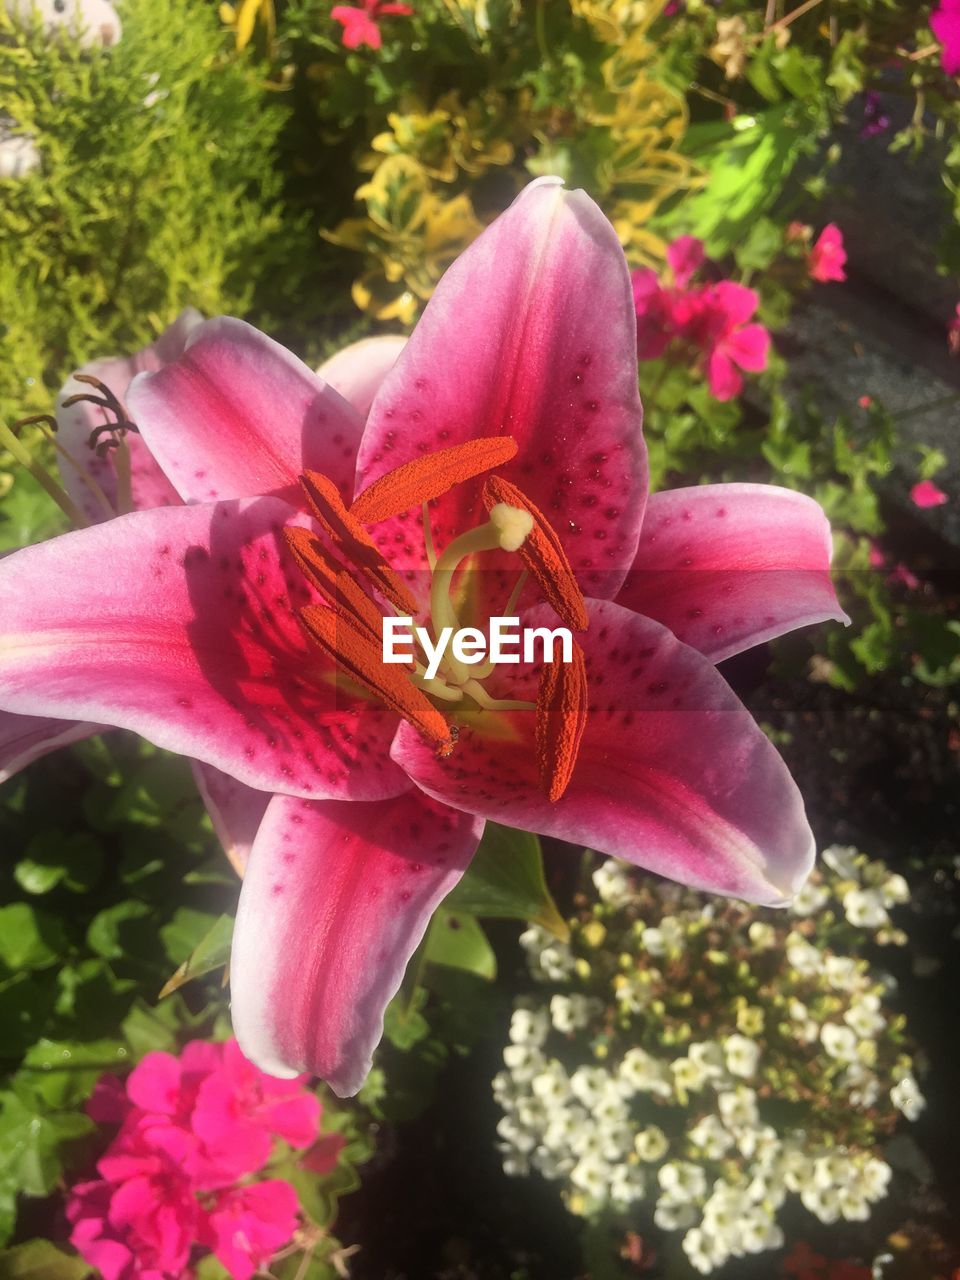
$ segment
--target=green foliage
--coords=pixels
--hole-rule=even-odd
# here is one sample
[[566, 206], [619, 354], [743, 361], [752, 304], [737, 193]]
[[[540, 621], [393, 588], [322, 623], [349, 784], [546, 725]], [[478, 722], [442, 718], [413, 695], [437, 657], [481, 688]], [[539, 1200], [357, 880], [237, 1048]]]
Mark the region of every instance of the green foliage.
[[7, 32], [0, 44], [0, 87], [5, 111], [35, 137], [43, 158], [42, 169], [24, 179], [0, 182], [0, 416], [8, 421], [49, 407], [49, 394], [83, 360], [144, 345], [188, 303], [210, 312], [244, 312], [251, 306], [258, 281], [293, 266], [303, 242], [300, 226], [283, 215], [273, 150], [286, 113], [281, 103], [266, 95], [247, 66], [222, 60], [215, 9], [185, 0], [159, 0], [130, 6], [124, 17], [124, 39], [115, 49], [82, 50], [65, 40], [49, 43], [40, 30]]

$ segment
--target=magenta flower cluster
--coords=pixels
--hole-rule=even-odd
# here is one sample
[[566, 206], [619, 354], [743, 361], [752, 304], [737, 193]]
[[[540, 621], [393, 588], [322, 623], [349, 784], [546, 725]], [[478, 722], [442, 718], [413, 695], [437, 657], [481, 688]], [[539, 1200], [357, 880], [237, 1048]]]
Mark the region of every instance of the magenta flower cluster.
[[317, 1140], [321, 1110], [319, 1100], [303, 1086], [305, 1077], [283, 1081], [264, 1074], [242, 1055], [234, 1039], [224, 1043], [190, 1042], [179, 1057], [163, 1052], [149, 1052], [124, 1082], [113, 1076], [101, 1077], [88, 1105], [89, 1115], [100, 1123], [120, 1126], [97, 1166], [99, 1178], [74, 1185], [66, 1205], [73, 1246], [108, 1280], [167, 1280], [189, 1278], [198, 1259], [211, 1251], [236, 1280], [247, 1280], [290, 1240], [299, 1223], [299, 1201], [289, 1181], [256, 1178], [271, 1158], [277, 1138], [298, 1149], [308, 1148]]
[[663, 280], [649, 267], [632, 272], [632, 284], [637, 317], [637, 354], [641, 362], [666, 357], [674, 362], [693, 361], [703, 369], [712, 395], [723, 402], [737, 396], [743, 387], [742, 371], [759, 372], [766, 368], [771, 342], [769, 331], [760, 323], [752, 322], [760, 301], [755, 291], [731, 280], [703, 283], [693, 283], [704, 263], [704, 245], [699, 239], [684, 235], [667, 249], [668, 277]]

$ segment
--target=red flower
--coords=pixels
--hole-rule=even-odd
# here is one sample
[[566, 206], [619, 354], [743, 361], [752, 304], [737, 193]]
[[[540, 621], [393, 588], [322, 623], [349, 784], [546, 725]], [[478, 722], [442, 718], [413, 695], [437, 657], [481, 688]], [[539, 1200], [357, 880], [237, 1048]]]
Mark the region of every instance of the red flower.
[[948, 495], [937, 487], [931, 480], [925, 479], [915, 484], [910, 491], [910, 496], [914, 504], [921, 509], [927, 509], [945, 504], [948, 500]]
[[382, 37], [378, 24], [380, 18], [392, 15], [410, 16], [414, 11], [410, 5], [403, 3], [385, 2], [385, 0], [364, 0], [360, 6], [346, 5], [337, 5], [331, 11], [331, 17], [343, 26], [342, 42], [345, 47], [352, 49], [365, 45], [378, 50], [382, 45]]

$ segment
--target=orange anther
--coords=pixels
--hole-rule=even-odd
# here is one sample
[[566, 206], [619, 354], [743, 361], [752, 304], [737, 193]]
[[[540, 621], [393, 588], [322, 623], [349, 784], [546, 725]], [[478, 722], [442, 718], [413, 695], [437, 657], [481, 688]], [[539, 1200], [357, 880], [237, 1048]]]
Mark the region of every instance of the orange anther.
[[284, 538], [301, 571], [314, 588], [321, 594], [338, 615], [352, 622], [365, 632], [378, 644], [382, 643], [382, 627], [383, 617], [380, 610], [348, 571], [337, 563], [319, 540], [307, 529], [300, 527], [288, 527], [283, 530]]
[[564, 623], [574, 630], [583, 631], [587, 629], [589, 620], [582, 592], [556, 533], [544, 515], [519, 489], [499, 476], [492, 476], [484, 483], [483, 500], [488, 511], [500, 502], [526, 511], [534, 518], [534, 526], [517, 553], [537, 583], [543, 595]]
[[557, 661], [545, 664], [538, 689], [536, 717], [536, 741], [541, 788], [552, 803], [562, 798], [569, 784], [578, 756], [588, 714], [586, 666], [583, 651], [574, 641], [571, 663]]
[[310, 605], [300, 610], [300, 619], [309, 638], [358, 684], [369, 690], [437, 747], [439, 755], [449, 755], [454, 744], [450, 727], [423, 692], [415, 687], [399, 666], [384, 664], [381, 643], [374, 641], [354, 623], [323, 605]]
[[334, 483], [321, 473], [307, 472], [299, 478], [312, 512], [347, 561], [362, 571], [379, 591], [404, 614], [414, 616], [419, 612], [421, 606], [379, 551], [358, 519], [347, 510]]
[[365, 524], [376, 524], [411, 508], [441, 496], [452, 488], [512, 459], [517, 454], [517, 444], [511, 436], [503, 436], [475, 439], [428, 454], [401, 465], [376, 480], [355, 499], [349, 513]]

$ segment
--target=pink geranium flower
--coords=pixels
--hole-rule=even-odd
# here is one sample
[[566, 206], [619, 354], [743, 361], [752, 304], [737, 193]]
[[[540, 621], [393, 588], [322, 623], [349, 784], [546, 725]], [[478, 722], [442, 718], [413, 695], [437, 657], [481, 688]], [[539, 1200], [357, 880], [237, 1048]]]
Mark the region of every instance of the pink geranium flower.
[[365, 45], [376, 50], [382, 47], [382, 35], [378, 23], [381, 18], [392, 15], [410, 16], [414, 11], [410, 5], [403, 3], [391, 3], [384, 0], [364, 0], [360, 6], [338, 5], [331, 9], [331, 17], [343, 26], [342, 42], [345, 47], [353, 49]]
[[[172, 1280], [191, 1275], [196, 1246], [212, 1250], [236, 1280], [246, 1280], [292, 1237], [300, 1216], [294, 1188], [282, 1181], [248, 1182], [268, 1162], [278, 1137], [296, 1149], [314, 1148], [319, 1134], [320, 1103], [298, 1080], [273, 1080], [243, 1058], [234, 1040], [219, 1044], [198, 1041], [188, 1044], [179, 1056], [161, 1052], [148, 1053], [123, 1083], [111, 1075], [101, 1079], [87, 1107], [93, 1117], [120, 1128], [97, 1164], [98, 1180], [79, 1184], [70, 1192], [66, 1214], [73, 1227], [71, 1241], [86, 1260], [103, 1272], [106, 1280]], [[334, 1165], [343, 1141], [333, 1147]]]
[[298, 1224], [299, 1206], [296, 1193], [290, 1184], [281, 1180], [270, 1180], [236, 1188], [220, 1193], [203, 1219], [199, 1242], [211, 1250], [235, 1280], [250, 1280], [292, 1236]]
[[[767, 903], [787, 902], [807, 876], [815, 849], [799, 795], [778, 754], [713, 667], [721, 659], [797, 626], [842, 615], [829, 580], [830, 531], [820, 508], [802, 494], [754, 485], [705, 486], [648, 496], [629, 271], [612, 227], [585, 194], [539, 179], [449, 269], [365, 416], [276, 344], [238, 320], [214, 319], [197, 330], [181, 360], [135, 381], [127, 400], [145, 443], [185, 504], [141, 511], [15, 554], [0, 563], [0, 705], [13, 712], [115, 723], [214, 766], [247, 786], [272, 793], [244, 878], [231, 960], [232, 1018], [243, 1052], [272, 1075], [314, 1070], [344, 1094], [364, 1081], [389, 1002], [435, 908], [468, 867], [488, 818], [598, 849], [699, 887]], [[374, 640], [382, 606], [438, 620], [469, 604], [473, 620], [499, 613], [523, 571], [532, 575], [518, 607], [528, 623], [566, 618], [580, 641], [573, 664], [495, 668], [472, 679], [448, 667], [436, 684], [382, 663]], [[713, 349], [735, 362], [729, 343], [744, 303], [722, 293], [711, 302], [725, 317]]]
[[760, 323], [749, 323], [760, 304], [756, 292], [732, 281], [721, 281], [690, 299], [689, 317], [682, 326], [687, 335], [704, 354], [709, 387], [713, 395], [722, 402], [738, 396], [743, 388], [742, 370], [758, 373], [766, 368], [770, 347], [770, 334]]
[[933, 13], [930, 20], [931, 28], [942, 47], [941, 56], [941, 63], [944, 71], [951, 76], [960, 75], [960, 0], [942, 0], [939, 6]]
[[948, 500], [948, 495], [937, 487], [931, 479], [925, 479], [916, 483], [910, 490], [910, 498], [919, 509], [928, 509], [945, 504]]
[[808, 267], [811, 278], [822, 283], [834, 281], [841, 282], [846, 280], [845, 266], [847, 258], [842, 233], [839, 227], [834, 224], [828, 224], [822, 231], [810, 251]]
[[656, 359], [666, 355], [675, 362], [697, 362], [705, 371], [711, 393], [719, 400], [726, 401], [741, 393], [744, 384], [740, 370], [759, 372], [766, 368], [770, 347], [770, 334], [760, 323], [750, 323], [760, 302], [756, 292], [732, 281], [695, 285], [691, 282], [705, 263], [704, 244], [693, 236], [684, 236], [672, 243], [667, 252], [669, 282], [664, 285], [650, 268], [639, 269], [632, 274], [632, 288], [637, 324], [637, 350], [640, 361]]

